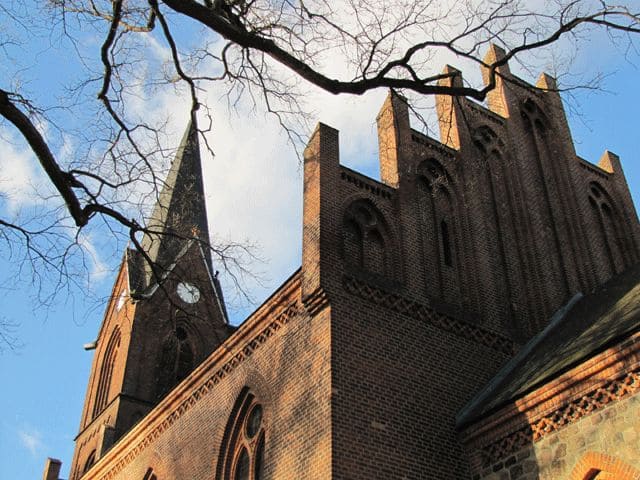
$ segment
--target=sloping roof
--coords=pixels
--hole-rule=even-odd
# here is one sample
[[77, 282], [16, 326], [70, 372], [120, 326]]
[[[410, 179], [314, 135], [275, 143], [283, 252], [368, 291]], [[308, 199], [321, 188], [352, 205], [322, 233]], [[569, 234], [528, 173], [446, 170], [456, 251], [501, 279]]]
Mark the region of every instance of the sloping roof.
[[640, 330], [640, 264], [606, 282], [593, 293], [583, 297], [577, 296], [563, 309], [558, 311], [547, 328], [527, 343], [519, 353], [503, 367], [488, 385], [458, 413], [456, 423], [459, 429], [521, 397], [603, 350], [613, 345], [634, 332]]

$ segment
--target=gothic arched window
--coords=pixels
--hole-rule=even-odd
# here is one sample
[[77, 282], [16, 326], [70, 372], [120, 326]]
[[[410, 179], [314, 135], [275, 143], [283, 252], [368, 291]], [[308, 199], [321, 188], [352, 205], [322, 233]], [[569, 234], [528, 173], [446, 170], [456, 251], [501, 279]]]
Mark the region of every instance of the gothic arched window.
[[610, 274], [618, 273], [623, 270], [626, 262], [625, 255], [626, 251], [624, 243], [623, 225], [621, 223], [611, 197], [599, 182], [592, 181], [589, 186], [589, 193], [588, 198], [599, 232], [597, 240], [597, 247], [604, 250], [608, 259], [608, 267], [610, 270]]
[[426, 187], [428, 208], [434, 224], [426, 226], [438, 232], [439, 242], [440, 261], [447, 266], [453, 266], [455, 257], [456, 227], [456, 216], [455, 199], [453, 193], [454, 183], [448, 172], [438, 160], [432, 158], [424, 161], [419, 167], [418, 171]]
[[95, 449], [91, 451], [86, 460], [83, 469], [82, 474], [86, 473], [94, 464], [96, 459], [96, 451]]
[[94, 419], [106, 407], [109, 397], [109, 392], [118, 349], [120, 344], [121, 336], [120, 329], [116, 325], [110, 337], [103, 355], [102, 366], [101, 364], [95, 401], [93, 411]]
[[369, 200], [361, 199], [355, 201], [346, 209], [343, 224], [343, 249], [346, 266], [385, 277], [392, 276], [393, 264], [390, 232], [382, 214], [378, 210]]
[[187, 327], [179, 324], [169, 336], [165, 340], [162, 349], [158, 372], [157, 397], [160, 398], [170, 391], [175, 385], [188, 376], [194, 367], [195, 357], [192, 334], [190, 334]]
[[225, 430], [218, 463], [216, 480], [259, 480], [263, 479], [265, 432], [263, 406], [249, 390], [245, 387], [236, 401]]

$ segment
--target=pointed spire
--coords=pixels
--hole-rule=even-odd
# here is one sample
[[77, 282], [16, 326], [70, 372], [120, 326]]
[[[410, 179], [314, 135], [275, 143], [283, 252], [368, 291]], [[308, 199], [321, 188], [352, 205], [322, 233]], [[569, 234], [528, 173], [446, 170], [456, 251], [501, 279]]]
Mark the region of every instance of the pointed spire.
[[[142, 241], [143, 249], [155, 263], [162, 267], [167, 267], [175, 260], [176, 256], [189, 238], [196, 237], [207, 245], [209, 244], [208, 224], [206, 210], [201, 159], [200, 155], [196, 117], [192, 115], [155, 206], [146, 227], [162, 233], [145, 235]], [[211, 258], [207, 248], [203, 248], [208, 264], [211, 269]]]

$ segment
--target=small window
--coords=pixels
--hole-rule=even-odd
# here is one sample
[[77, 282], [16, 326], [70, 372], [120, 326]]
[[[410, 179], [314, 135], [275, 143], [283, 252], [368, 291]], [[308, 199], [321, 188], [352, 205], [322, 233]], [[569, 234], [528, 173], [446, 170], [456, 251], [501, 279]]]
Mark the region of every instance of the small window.
[[91, 451], [91, 452], [87, 458], [82, 472], [83, 474], [87, 472], [94, 464], [96, 459], [96, 451], [95, 449]]

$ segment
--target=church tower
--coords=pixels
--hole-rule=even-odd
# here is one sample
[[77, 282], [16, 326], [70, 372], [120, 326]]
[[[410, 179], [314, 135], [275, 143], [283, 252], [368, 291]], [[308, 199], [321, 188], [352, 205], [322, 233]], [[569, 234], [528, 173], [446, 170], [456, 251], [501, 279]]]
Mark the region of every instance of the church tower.
[[69, 480], [80, 478], [123, 434], [127, 432], [230, 335], [233, 329], [228, 323], [221, 288], [212, 267], [197, 128], [194, 117], [190, 123], [174, 159], [147, 226], [147, 232], [141, 242], [143, 253], [133, 249], [126, 249], [95, 345], [95, 352]]

